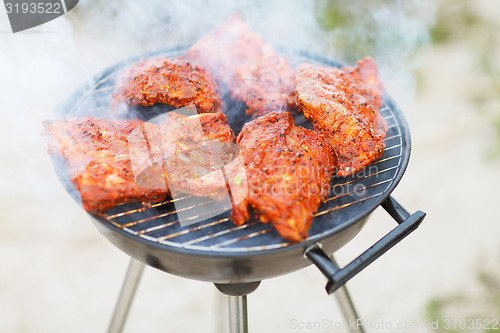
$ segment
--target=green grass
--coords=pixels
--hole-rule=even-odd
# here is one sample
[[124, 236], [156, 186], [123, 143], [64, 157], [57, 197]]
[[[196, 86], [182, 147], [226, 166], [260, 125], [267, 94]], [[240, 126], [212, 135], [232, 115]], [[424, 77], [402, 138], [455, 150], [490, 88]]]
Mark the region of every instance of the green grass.
[[[472, 331], [468, 328], [460, 329], [460, 321], [472, 319], [491, 320], [496, 319], [500, 319], [500, 276], [492, 272], [480, 271], [477, 275], [477, 281], [479, 289], [477, 294], [467, 294], [460, 292], [433, 298], [428, 301], [426, 307], [425, 312], [428, 319], [432, 322], [439, 321], [439, 328], [434, 332], [443, 333], [467, 333]], [[500, 330], [484, 329], [482, 330], [476, 330], [473, 332], [498, 332]], [[445, 319], [452, 323], [448, 329], [444, 327]], [[457, 324], [455, 329], [454, 321]]]
[[474, 28], [482, 23], [480, 17], [472, 9], [472, 0], [463, 0], [459, 1], [451, 0], [441, 0], [436, 14], [435, 23], [430, 32], [432, 42], [435, 44], [444, 44], [469, 36], [473, 33]]

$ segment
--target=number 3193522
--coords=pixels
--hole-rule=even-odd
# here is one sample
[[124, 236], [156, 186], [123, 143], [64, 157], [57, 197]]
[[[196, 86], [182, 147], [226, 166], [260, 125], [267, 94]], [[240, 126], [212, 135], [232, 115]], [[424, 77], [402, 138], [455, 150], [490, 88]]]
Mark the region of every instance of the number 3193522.
[[8, 14], [14, 13], [18, 14], [19, 13], [44, 14], [64, 14], [62, 9], [61, 3], [41, 2], [37, 3], [33, 2], [27, 3], [14, 3], [6, 2], [5, 5]]
[[495, 330], [499, 330], [499, 323], [498, 319], [469, 319], [455, 320], [445, 319], [443, 322], [443, 327], [445, 330], [450, 329], [462, 329], [460, 330], [468, 329], [472, 330], [476, 329]]

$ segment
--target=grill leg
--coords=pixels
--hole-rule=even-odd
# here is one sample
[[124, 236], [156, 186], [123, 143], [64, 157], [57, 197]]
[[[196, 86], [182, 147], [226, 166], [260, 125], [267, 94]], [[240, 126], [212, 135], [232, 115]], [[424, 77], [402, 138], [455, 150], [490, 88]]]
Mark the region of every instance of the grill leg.
[[126, 319], [138, 285], [144, 269], [145, 265], [141, 262], [131, 258], [131, 259], [120, 294], [108, 329], [108, 333], [121, 333], [124, 327]]
[[[350, 297], [346, 287], [344, 285], [335, 292], [335, 296], [343, 314], [350, 328], [350, 332], [355, 333], [364, 333], [363, 326], [357, 325], [359, 318]], [[350, 323], [356, 323], [351, 326]]]
[[[357, 325], [358, 323], [359, 317], [353, 304], [347, 289], [345, 284], [337, 290], [334, 294], [343, 314], [348, 325], [350, 333], [364, 333], [363, 326]], [[330, 257], [333, 262], [335, 262], [332, 254]], [[356, 323], [357, 324], [349, 325], [352, 323]]]
[[228, 295], [229, 317], [229, 323], [230, 333], [248, 333], [247, 301], [247, 295], [256, 290], [260, 283], [260, 280], [255, 282], [243, 283], [235, 283], [223, 284], [215, 283], [216, 288], [224, 294]]
[[241, 296], [228, 296], [229, 312], [229, 323], [230, 333], [248, 333], [247, 303], [247, 295]]

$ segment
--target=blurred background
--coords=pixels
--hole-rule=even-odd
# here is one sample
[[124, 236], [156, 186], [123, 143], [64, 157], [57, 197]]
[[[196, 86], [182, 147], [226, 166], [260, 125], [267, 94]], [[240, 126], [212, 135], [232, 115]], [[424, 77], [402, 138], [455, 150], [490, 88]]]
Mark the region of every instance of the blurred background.
[[[401, 107], [410, 125], [413, 146], [409, 168], [393, 196], [410, 211], [423, 210], [429, 214], [420, 228], [349, 282], [350, 291], [361, 318], [371, 322], [409, 323], [405, 332], [432, 332], [428, 321], [442, 320], [500, 319], [500, 219], [496, 210], [500, 199], [500, 23], [500, 2], [487, 0], [437, 1], [426, 0], [326, 1], [223, 1], [207, 0], [177, 1], [90, 0], [81, 2], [69, 13], [48, 23], [13, 35], [4, 8], [0, 8], [0, 88], [2, 92], [0, 146], [2, 179], [0, 201], [0, 332], [105, 332], [130, 259], [99, 233], [84, 211], [70, 197], [59, 182], [46, 152], [46, 138], [41, 135], [43, 120], [53, 118], [55, 110], [76, 89], [106, 67], [132, 56], [166, 47], [192, 43], [236, 12], [271, 44], [292, 49], [303, 49], [351, 64], [361, 57], [370, 56], [377, 61], [387, 91]], [[210, 283], [189, 280], [146, 268], [124, 332], [225, 332], [227, 328], [227, 302]], [[317, 268], [309, 268], [266, 281], [248, 297], [250, 332], [343, 332], [335, 329], [298, 329], [293, 323], [312, 323], [324, 320], [344, 321], [333, 297], [323, 291], [326, 281]], [[358, 236], [335, 255], [341, 266], [348, 263], [394, 227], [394, 221], [378, 208]], [[441, 332], [472, 332], [458, 326]], [[369, 332], [384, 331], [373, 327]]]

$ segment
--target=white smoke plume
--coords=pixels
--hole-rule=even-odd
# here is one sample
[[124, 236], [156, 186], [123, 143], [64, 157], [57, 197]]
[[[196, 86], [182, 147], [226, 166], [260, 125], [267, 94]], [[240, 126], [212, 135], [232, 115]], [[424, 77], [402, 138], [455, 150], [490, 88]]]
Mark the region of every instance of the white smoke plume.
[[428, 30], [434, 19], [436, 4], [429, 0], [415, 0], [339, 1], [321, 0], [311, 1], [289, 0], [224, 1], [220, 0], [164, 1], [151, 1], [141, 2], [125, 0], [111, 2], [94, 0], [79, 4], [74, 13], [67, 16], [78, 30], [89, 38], [106, 38], [113, 39], [112, 44], [126, 44], [133, 54], [174, 46], [190, 44], [223, 22], [234, 12], [239, 12], [251, 28], [263, 36], [265, 40], [273, 45], [292, 50], [304, 50], [351, 64], [363, 56], [371, 56], [379, 63], [381, 75], [389, 90], [393, 89], [405, 102], [413, 100], [415, 81], [412, 73], [415, 67], [410, 60], [412, 55], [418, 48], [429, 42]]

